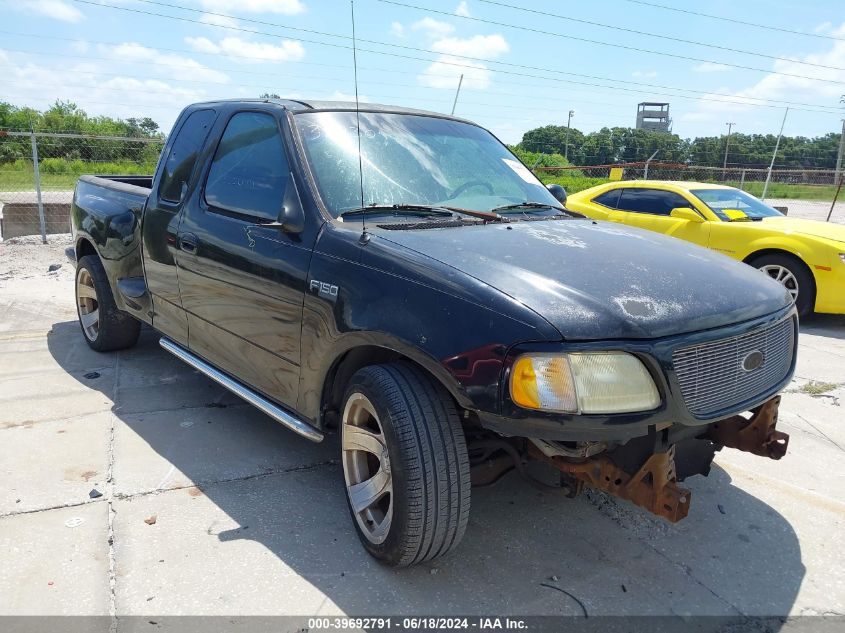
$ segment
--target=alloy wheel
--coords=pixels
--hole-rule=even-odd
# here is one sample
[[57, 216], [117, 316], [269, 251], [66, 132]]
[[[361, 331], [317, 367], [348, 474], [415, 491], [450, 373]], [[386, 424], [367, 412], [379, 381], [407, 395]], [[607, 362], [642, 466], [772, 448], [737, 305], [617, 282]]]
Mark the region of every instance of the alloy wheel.
[[78, 273], [76, 283], [76, 297], [80, 322], [86, 337], [91, 341], [96, 341], [99, 330], [99, 304], [92, 276], [87, 269], [81, 268]]
[[760, 270], [765, 274], [785, 286], [795, 302], [797, 300], [799, 292], [799, 286], [798, 281], [794, 274], [787, 268], [780, 265], [771, 264], [760, 267]]
[[382, 544], [389, 534], [393, 513], [393, 488], [389, 454], [382, 426], [374, 407], [368, 398], [360, 393], [354, 393], [347, 399], [342, 418], [342, 462], [348, 497], [352, 511], [363, 535], [374, 545]]

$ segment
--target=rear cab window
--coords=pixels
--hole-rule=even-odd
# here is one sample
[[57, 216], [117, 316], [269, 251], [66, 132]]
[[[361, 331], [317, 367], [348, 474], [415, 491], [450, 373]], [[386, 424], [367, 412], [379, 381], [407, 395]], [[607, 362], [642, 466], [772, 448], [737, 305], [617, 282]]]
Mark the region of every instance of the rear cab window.
[[162, 166], [162, 176], [159, 188], [159, 197], [163, 200], [177, 204], [181, 202], [194, 169], [197, 157], [203, 146], [209, 131], [216, 118], [216, 112], [210, 108], [192, 112], [185, 120], [178, 132]]
[[217, 147], [207, 176], [204, 194], [206, 203], [211, 211], [215, 211], [273, 221], [277, 219], [281, 211], [290, 171], [279, 128], [275, 118], [267, 113], [248, 111], [235, 113], [230, 119]]

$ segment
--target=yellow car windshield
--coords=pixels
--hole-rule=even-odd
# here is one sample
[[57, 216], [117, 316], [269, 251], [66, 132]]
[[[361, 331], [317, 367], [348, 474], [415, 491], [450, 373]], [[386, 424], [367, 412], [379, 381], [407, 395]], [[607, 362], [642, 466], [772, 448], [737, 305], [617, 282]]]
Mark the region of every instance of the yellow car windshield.
[[761, 220], [767, 217], [783, 217], [780, 212], [747, 193], [737, 189], [700, 189], [689, 191], [697, 197], [706, 205], [723, 221], [733, 221], [725, 211], [734, 210], [739, 211], [752, 220]]

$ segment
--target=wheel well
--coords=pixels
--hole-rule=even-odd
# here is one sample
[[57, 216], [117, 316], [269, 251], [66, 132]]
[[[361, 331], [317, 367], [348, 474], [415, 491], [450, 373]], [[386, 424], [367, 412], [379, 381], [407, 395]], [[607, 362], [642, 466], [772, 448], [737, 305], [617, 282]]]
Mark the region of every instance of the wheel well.
[[75, 249], [75, 254], [77, 262], [83, 257], [89, 255], [97, 255], [96, 250], [91, 242], [84, 238], [80, 238], [77, 243]]
[[344, 393], [351, 378], [357, 371], [367, 366], [394, 362], [402, 360], [414, 364], [439, 384], [443, 384], [435, 375], [418, 362], [392, 349], [371, 345], [367, 345], [354, 348], [344, 353], [336, 360], [327, 374], [323, 385], [321, 409], [323, 425], [329, 428], [336, 428], [339, 421], [340, 409]]
[[807, 272], [814, 286], [816, 282], [814, 273], [810, 267], [798, 256], [788, 251], [777, 249], [764, 249], [755, 252], [747, 256], [743, 261], [743, 262], [752, 266], [754, 261], [764, 256], [771, 255], [775, 255], [788, 258], [794, 261]]

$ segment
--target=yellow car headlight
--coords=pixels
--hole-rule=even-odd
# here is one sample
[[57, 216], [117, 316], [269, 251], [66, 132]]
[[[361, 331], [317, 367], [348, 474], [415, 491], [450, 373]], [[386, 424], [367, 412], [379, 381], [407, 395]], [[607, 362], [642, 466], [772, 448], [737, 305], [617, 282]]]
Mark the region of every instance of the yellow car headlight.
[[510, 391], [513, 402], [524, 408], [572, 413], [617, 413], [654, 410], [660, 403], [660, 397], [655, 384], [642, 362], [633, 355], [622, 352], [597, 352], [593, 353], [549, 354], [528, 354], [518, 357], [512, 368], [510, 379]]

